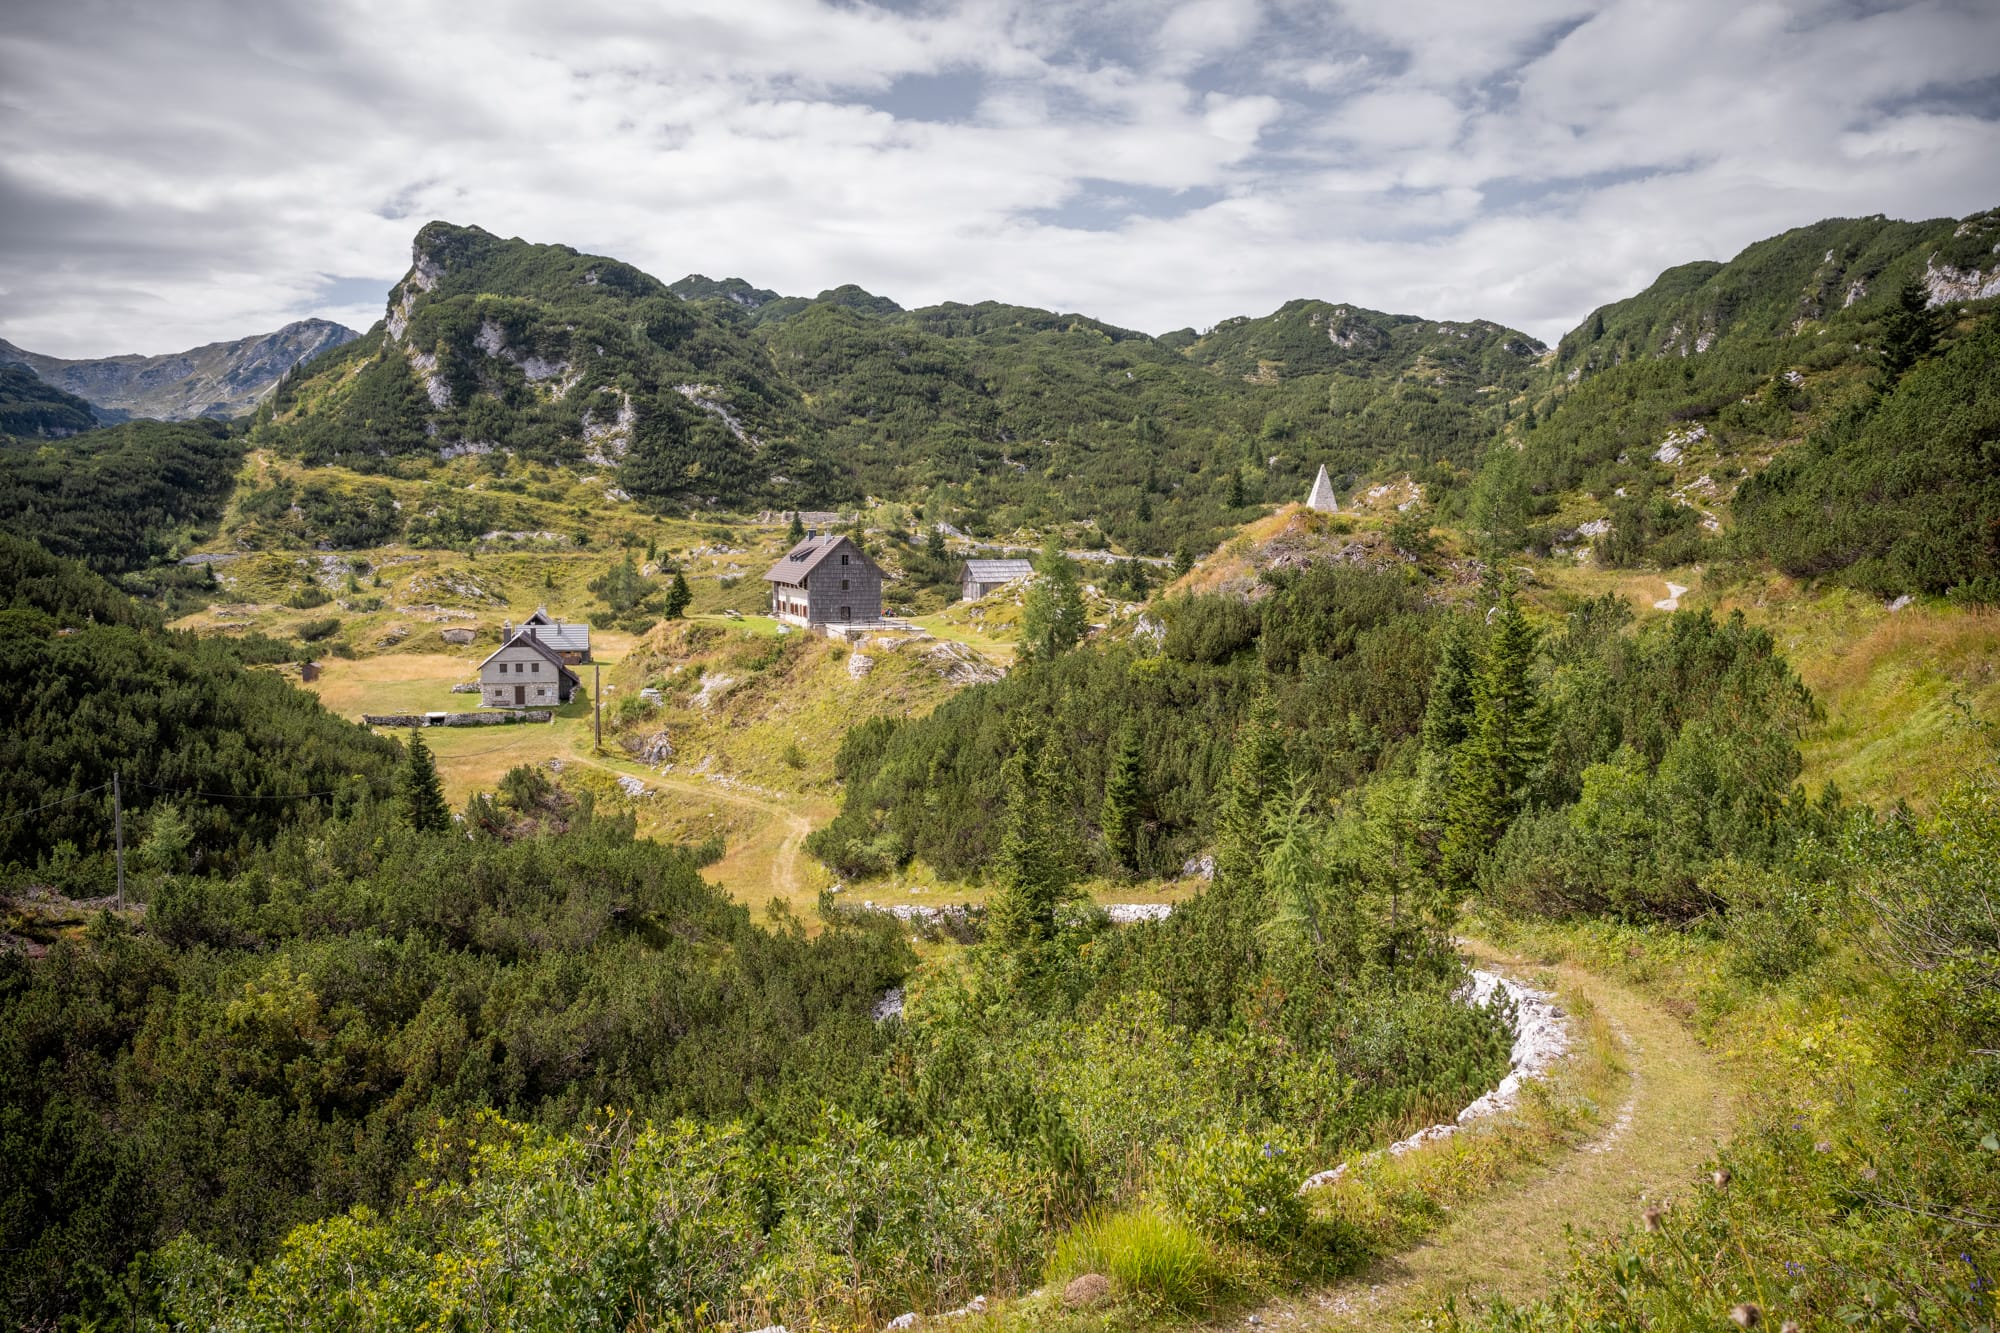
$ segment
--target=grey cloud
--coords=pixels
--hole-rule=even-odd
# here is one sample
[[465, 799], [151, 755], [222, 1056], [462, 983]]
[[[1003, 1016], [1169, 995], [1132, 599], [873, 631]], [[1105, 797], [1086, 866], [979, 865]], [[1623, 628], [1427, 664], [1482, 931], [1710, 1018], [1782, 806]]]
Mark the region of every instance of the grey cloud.
[[790, 0], [680, 0], [668, 7], [576, 0], [554, 26], [543, 6], [507, 0], [467, 13], [440, 0], [385, 7], [354, 0], [126, 5], [40, 2], [14, 6], [0, 49], [0, 336], [51, 353], [158, 350], [240, 335], [313, 312], [365, 323], [407, 261], [410, 233], [433, 215], [619, 256], [668, 278], [696, 270], [804, 293], [852, 281], [911, 303], [990, 297], [1080, 310], [1155, 331], [1266, 310], [1304, 294], [1459, 319], [1484, 314], [1552, 339], [1596, 304], [1630, 293], [1670, 263], [1725, 255], [1760, 236], [1830, 214], [1933, 216], [2000, 204], [2000, 11], [1981, 5], [1646, 3], [1642, 0], [1421, 0], [1331, 6], [1320, 0], [945, 0], [891, 5]]

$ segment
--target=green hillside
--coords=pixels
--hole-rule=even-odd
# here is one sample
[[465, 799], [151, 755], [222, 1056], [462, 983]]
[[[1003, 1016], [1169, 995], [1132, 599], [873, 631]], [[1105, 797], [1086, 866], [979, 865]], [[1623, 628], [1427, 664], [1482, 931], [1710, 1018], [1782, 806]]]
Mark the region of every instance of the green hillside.
[[44, 383], [23, 363], [0, 360], [0, 437], [59, 438], [94, 429], [99, 423], [89, 403], [80, 398]]
[[508, 453], [537, 464], [615, 473], [618, 488], [659, 511], [840, 507], [872, 494], [904, 500], [980, 536], [1066, 523], [1076, 537], [1162, 555], [1185, 543], [1204, 548], [1266, 503], [1294, 497], [1322, 464], [1344, 479], [1429, 467], [1470, 468], [1542, 351], [1524, 335], [1483, 322], [1455, 325], [1299, 301], [1266, 318], [1233, 320], [1204, 337], [1153, 338], [1085, 317], [987, 302], [911, 310], [849, 285], [806, 298], [784, 297], [741, 280], [690, 276], [669, 287], [619, 262], [433, 222], [417, 235], [411, 272], [391, 293], [384, 325], [289, 376], [258, 420], [251, 437], [306, 460], [413, 477], [455, 454]]

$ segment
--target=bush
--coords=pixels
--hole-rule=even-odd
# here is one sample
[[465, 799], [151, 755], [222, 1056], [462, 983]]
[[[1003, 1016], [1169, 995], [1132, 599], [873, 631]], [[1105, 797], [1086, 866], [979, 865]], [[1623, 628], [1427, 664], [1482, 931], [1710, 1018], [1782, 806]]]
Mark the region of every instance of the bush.
[[1052, 1286], [1086, 1273], [1099, 1273], [1113, 1280], [1124, 1295], [1183, 1313], [1202, 1313], [1213, 1309], [1228, 1287], [1222, 1264], [1211, 1242], [1198, 1230], [1162, 1207], [1147, 1205], [1114, 1213], [1091, 1215], [1057, 1243], [1049, 1258], [1046, 1276]]
[[296, 632], [299, 639], [306, 642], [319, 642], [330, 638], [342, 627], [339, 617], [326, 617], [305, 622], [297, 627]]
[[287, 599], [286, 605], [295, 609], [310, 609], [325, 605], [332, 600], [331, 596], [316, 584], [300, 590]]
[[1306, 1226], [1309, 1212], [1296, 1186], [1300, 1172], [1282, 1140], [1213, 1126], [1201, 1134], [1158, 1146], [1154, 1188], [1177, 1212], [1214, 1234], [1274, 1249], [1293, 1243]]

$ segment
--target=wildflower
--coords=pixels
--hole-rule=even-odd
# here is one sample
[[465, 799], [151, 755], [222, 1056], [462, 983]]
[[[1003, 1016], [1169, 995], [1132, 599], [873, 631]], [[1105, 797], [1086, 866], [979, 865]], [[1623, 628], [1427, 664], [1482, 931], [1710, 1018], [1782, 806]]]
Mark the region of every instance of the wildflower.
[[1730, 1313], [1730, 1319], [1741, 1328], [1750, 1329], [1757, 1327], [1761, 1320], [1761, 1310], [1755, 1303], [1745, 1302], [1733, 1307]]
[[1719, 1189], [1725, 1188], [1730, 1184], [1731, 1174], [1727, 1168], [1719, 1168], [1712, 1175], [1713, 1184]]
[[1657, 1206], [1652, 1206], [1643, 1210], [1641, 1216], [1644, 1227], [1647, 1232], [1657, 1234], [1662, 1230], [1662, 1223], [1663, 1209]]
[[1872, 1166], [1863, 1166], [1858, 1173], [1863, 1181], [1872, 1183], [1877, 1179], [1878, 1175], [1877, 1169]]
[[1816, 1153], [1824, 1154], [1831, 1153], [1833, 1145], [1829, 1141], [1821, 1140], [1815, 1143], [1814, 1149]]

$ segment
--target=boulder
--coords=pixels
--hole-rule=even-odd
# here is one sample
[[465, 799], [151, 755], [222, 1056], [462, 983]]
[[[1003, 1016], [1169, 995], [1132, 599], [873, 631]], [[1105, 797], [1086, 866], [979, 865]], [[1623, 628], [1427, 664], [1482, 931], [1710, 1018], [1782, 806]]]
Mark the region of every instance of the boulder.
[[469, 645], [475, 642], [477, 633], [476, 628], [466, 627], [454, 627], [440, 630], [440, 638], [446, 643], [456, 645]]
[[1111, 1296], [1111, 1282], [1101, 1274], [1085, 1273], [1071, 1280], [1064, 1288], [1061, 1299], [1064, 1307], [1073, 1310], [1086, 1310], [1095, 1308], [1108, 1302]]

